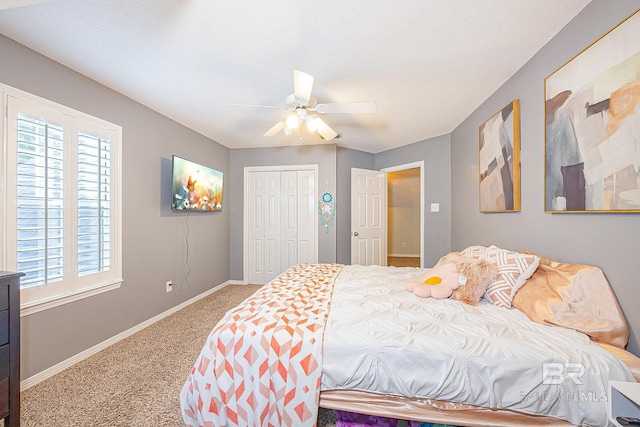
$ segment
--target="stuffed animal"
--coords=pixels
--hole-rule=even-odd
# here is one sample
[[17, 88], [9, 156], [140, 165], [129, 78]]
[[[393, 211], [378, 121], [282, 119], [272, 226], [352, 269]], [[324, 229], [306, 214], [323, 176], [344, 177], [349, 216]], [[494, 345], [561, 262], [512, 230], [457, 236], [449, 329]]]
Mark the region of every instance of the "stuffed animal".
[[488, 261], [467, 257], [457, 252], [451, 252], [441, 258], [435, 266], [423, 274], [408, 281], [405, 288], [420, 297], [452, 298], [471, 305], [477, 305], [487, 288], [497, 277], [497, 267]]

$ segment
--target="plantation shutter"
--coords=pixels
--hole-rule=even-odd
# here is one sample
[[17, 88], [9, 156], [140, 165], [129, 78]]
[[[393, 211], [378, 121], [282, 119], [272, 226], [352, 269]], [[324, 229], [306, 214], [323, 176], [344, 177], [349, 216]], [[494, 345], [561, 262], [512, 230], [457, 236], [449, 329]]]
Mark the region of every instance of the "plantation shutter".
[[0, 201], [6, 203], [0, 214], [5, 216], [6, 232], [0, 235], [0, 248], [6, 248], [6, 257], [0, 256], [0, 268], [24, 272], [25, 276], [21, 282], [21, 304], [23, 313], [30, 313], [117, 288], [121, 283], [121, 222], [119, 172], [121, 129], [113, 124], [44, 100], [6, 95], [6, 127], [7, 131], [6, 153], [0, 152], [0, 164], [6, 164], [6, 170], [0, 171], [0, 187], [6, 188], [6, 197]]
[[17, 196], [16, 203], [17, 237], [16, 241], [17, 261], [17, 269], [27, 275], [20, 281], [23, 288], [61, 281], [64, 275], [64, 245], [65, 239], [63, 234], [65, 181], [64, 176], [64, 134], [63, 125], [23, 114], [18, 114], [17, 122]]
[[111, 209], [110, 204], [111, 190], [111, 162], [110, 141], [102, 137], [84, 132], [78, 132], [77, 184], [78, 192], [77, 198], [78, 212], [77, 240], [78, 262], [78, 274], [82, 276], [108, 270], [110, 263], [110, 238], [111, 228], [110, 219]]

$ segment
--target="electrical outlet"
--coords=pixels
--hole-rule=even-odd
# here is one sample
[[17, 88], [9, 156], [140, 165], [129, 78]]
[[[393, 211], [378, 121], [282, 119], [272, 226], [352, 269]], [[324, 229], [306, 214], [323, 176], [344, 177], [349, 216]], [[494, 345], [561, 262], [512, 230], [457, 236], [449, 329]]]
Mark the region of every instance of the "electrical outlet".
[[173, 288], [172, 289], [173, 285], [172, 281], [167, 281], [166, 284], [166, 292], [171, 292]]
[[404, 240], [402, 243], [402, 247], [405, 248], [406, 248], [407, 244]]

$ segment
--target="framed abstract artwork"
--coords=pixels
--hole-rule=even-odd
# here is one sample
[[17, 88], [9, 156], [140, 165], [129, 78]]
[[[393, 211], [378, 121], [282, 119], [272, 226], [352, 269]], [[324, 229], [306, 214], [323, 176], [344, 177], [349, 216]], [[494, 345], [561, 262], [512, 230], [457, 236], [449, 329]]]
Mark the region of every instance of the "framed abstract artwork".
[[519, 100], [514, 100], [479, 127], [479, 206], [480, 212], [515, 212], [520, 211], [520, 115]]
[[640, 212], [640, 9], [634, 13], [555, 71], [545, 79], [545, 212], [553, 213], [566, 212]]

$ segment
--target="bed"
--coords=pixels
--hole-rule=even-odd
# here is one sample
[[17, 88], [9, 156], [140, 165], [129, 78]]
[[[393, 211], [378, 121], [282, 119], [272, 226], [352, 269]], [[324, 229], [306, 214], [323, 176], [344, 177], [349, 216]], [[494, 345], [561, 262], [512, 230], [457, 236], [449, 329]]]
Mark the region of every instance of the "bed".
[[[559, 425], [606, 426], [606, 393], [608, 380], [635, 381], [640, 375], [640, 359], [623, 349], [629, 332], [606, 279], [593, 289], [597, 268], [556, 263], [528, 253], [529, 257], [539, 260], [508, 298], [512, 308], [501, 307], [488, 297], [474, 307], [451, 299], [418, 298], [403, 288], [408, 279], [422, 273], [425, 269], [329, 264], [305, 264], [292, 267], [228, 313], [212, 330], [179, 396], [185, 425], [279, 425], [314, 426], [319, 407], [404, 419], [472, 426]], [[585, 313], [577, 313], [588, 298], [574, 299], [575, 294], [584, 294], [585, 288], [597, 294], [599, 322], [585, 321]], [[544, 306], [529, 295], [543, 295], [550, 303]]]

